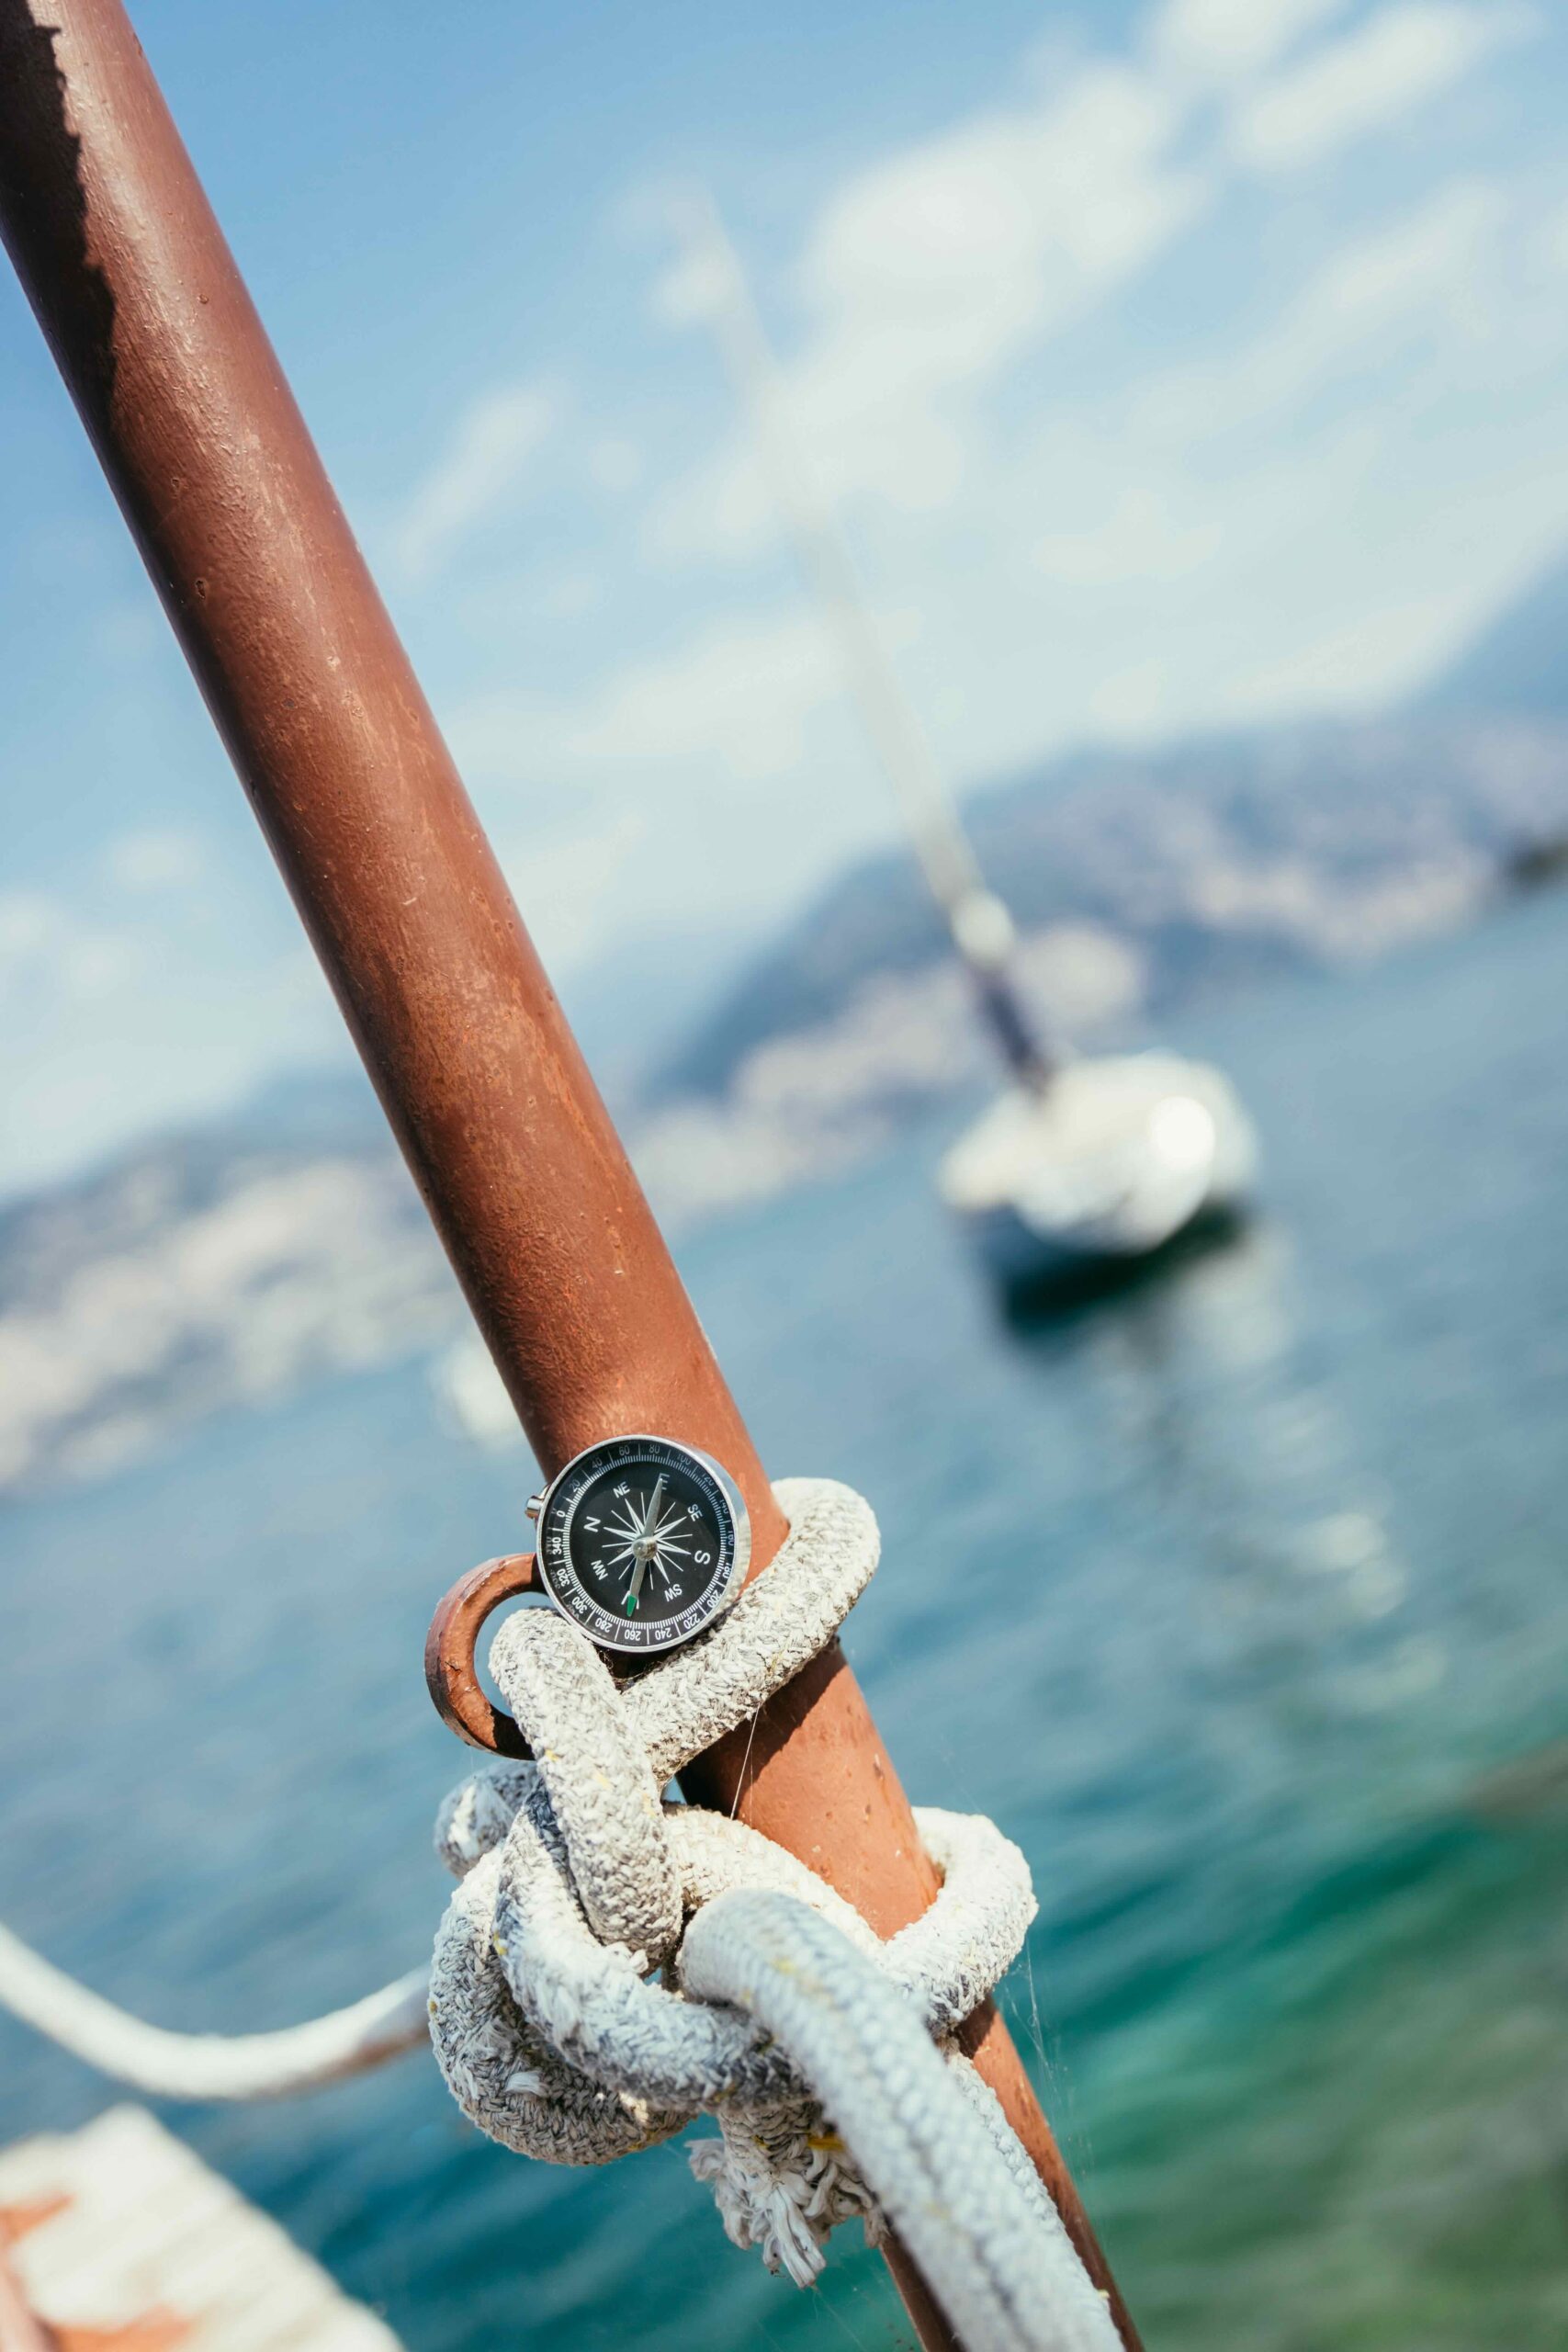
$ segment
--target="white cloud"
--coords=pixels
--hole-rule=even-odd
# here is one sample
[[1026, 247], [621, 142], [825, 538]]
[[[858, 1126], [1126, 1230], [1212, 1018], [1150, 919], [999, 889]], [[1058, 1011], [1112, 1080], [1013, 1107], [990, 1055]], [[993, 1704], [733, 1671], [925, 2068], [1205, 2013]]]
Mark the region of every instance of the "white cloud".
[[1492, 256], [1508, 206], [1501, 189], [1483, 182], [1464, 181], [1438, 190], [1405, 217], [1348, 241], [1325, 261], [1264, 335], [1213, 364], [1169, 371], [1145, 387], [1134, 405], [1136, 424], [1151, 440], [1186, 447], [1227, 434], [1247, 421], [1266, 420], [1277, 433], [1293, 411], [1328, 382], [1349, 372], [1367, 384], [1382, 356], [1419, 331], [1473, 332], [1491, 273]]
[[1343, 12], [1348, 0], [1169, 0], [1155, 12], [1149, 31], [1152, 53], [1170, 69], [1220, 80], [1239, 79], [1264, 69], [1321, 23]]
[[[1428, 466], [1412, 452], [1404, 377], [1396, 372], [1386, 394], [1348, 424], [1296, 437], [1283, 453], [1271, 439], [1239, 457], [1224, 435], [1209, 451], [1206, 473], [1185, 448], [1150, 449], [1110, 416], [1100, 442], [1078, 447], [1078, 510], [1096, 494], [1111, 513], [1122, 468], [1135, 463], [1152, 483], [1163, 455], [1168, 513], [1204, 514], [1201, 565], [1114, 571], [1081, 581], [1058, 573], [1036, 589], [1010, 575], [1005, 612], [994, 602], [990, 649], [983, 673], [970, 661], [970, 707], [963, 737], [983, 771], [1014, 768], [1054, 744], [1083, 737], [1138, 741], [1210, 727], [1377, 707], [1407, 693], [1461, 644], [1467, 632], [1552, 555], [1568, 529], [1568, 485], [1543, 499], [1511, 477], [1507, 495], [1460, 468], [1442, 498], [1429, 496]], [[1420, 410], [1419, 427], [1438, 435], [1440, 410]], [[1030, 510], [1043, 494], [1033, 474], [1026, 486]], [[1084, 571], [1092, 572], [1092, 532], [1084, 532]], [[1559, 432], [1568, 429], [1568, 396], [1559, 400]], [[974, 681], [983, 673], [987, 702], [979, 708]]]
[[[454, 716], [449, 733], [460, 764], [479, 781], [481, 809], [516, 869], [519, 901], [551, 960], [565, 970], [636, 937], [651, 956], [692, 953], [694, 921], [707, 929], [775, 918], [780, 906], [892, 827], [888, 798], [848, 707], [833, 653], [815, 612], [795, 605], [704, 623], [662, 652], [620, 665], [571, 698], [506, 693], [476, 698]], [[538, 779], [550, 778], [552, 808], [569, 809], [540, 842]], [[896, 645], [907, 633], [896, 616], [886, 632]], [[626, 820], [628, 796], [636, 799], [637, 822]]]
[[[585, 807], [579, 822], [542, 840], [532, 832], [525, 842], [508, 844], [502, 864], [531, 936], [552, 973], [566, 974], [590, 961], [609, 944], [618, 912], [623, 912], [637, 886], [627, 882], [633, 865], [648, 851], [654, 831], [648, 808], [638, 805], [606, 808], [593, 802]], [[655, 929], [662, 944], [669, 932], [662, 910]]]
[[217, 958], [210, 927], [160, 899], [142, 905], [120, 897], [118, 914], [103, 915], [104, 894], [90, 888], [79, 901], [48, 890], [0, 892], [0, 1194], [39, 1182], [164, 1121], [204, 1116], [278, 1067], [344, 1053], [341, 1023], [314, 959], [301, 944], [279, 957], [250, 934], [243, 907], [229, 928], [234, 960]]
[[775, 776], [797, 765], [804, 755], [807, 719], [841, 692], [840, 682], [820, 624], [809, 611], [791, 611], [750, 619], [717, 621], [703, 628], [671, 653], [628, 666], [615, 674], [581, 710], [561, 719], [558, 750], [576, 763], [713, 761], [726, 773], [747, 781]]
[[1560, 201], [1551, 209], [1546, 218], [1539, 224], [1538, 247], [1540, 256], [1551, 270], [1568, 270], [1568, 202]]
[[[1170, 0], [1152, 14], [1132, 58], [1078, 61], [1042, 99], [977, 113], [854, 175], [818, 209], [791, 277], [802, 328], [785, 370], [784, 397], [809, 469], [829, 499], [874, 498], [891, 514], [931, 518], [964, 508], [996, 448], [989, 397], [1047, 337], [1115, 298], [1219, 201], [1240, 166], [1270, 171], [1310, 162], [1404, 119], [1529, 28], [1534, 19], [1508, 0], [1401, 0], [1291, 63], [1281, 62], [1344, 7], [1344, 0]], [[735, 559], [777, 536], [775, 508], [744, 430], [654, 507], [653, 543], [666, 557]], [[689, 322], [704, 310], [703, 289], [685, 263], [660, 282], [655, 307], [667, 321]], [[1366, 323], [1384, 292], [1393, 316], [1410, 306], [1385, 280], [1345, 323]], [[1215, 91], [1232, 92], [1228, 129], [1212, 123]]]
[[1230, 133], [1235, 152], [1248, 165], [1265, 171], [1289, 170], [1318, 163], [1351, 141], [1382, 130], [1456, 85], [1493, 51], [1525, 37], [1535, 21], [1525, 10], [1506, 5], [1467, 5], [1467, 0], [1408, 0], [1380, 13], [1245, 98], [1236, 112]]
[[[1081, 65], [1043, 103], [981, 114], [855, 176], [820, 209], [795, 277], [809, 327], [786, 379], [793, 419], [820, 485], [831, 497], [867, 491], [905, 512], [931, 512], [953, 502], [967, 478], [976, 397], [1039, 337], [1127, 281], [1193, 220], [1213, 193], [1202, 174], [1172, 159], [1184, 106], [1149, 72], [1102, 60]], [[742, 434], [679, 491], [660, 517], [665, 545], [686, 553], [743, 550], [773, 535], [773, 512]], [[669, 274], [655, 300], [666, 318], [690, 314], [690, 272]]]
[[0, 895], [0, 1001], [29, 1005], [58, 1001], [80, 1002], [105, 996], [119, 987], [141, 961], [142, 944], [133, 933], [89, 921], [58, 898], [40, 892], [17, 890]]
[[[1357, 707], [1404, 689], [1555, 527], [1497, 487], [1518, 465], [1497, 370], [1520, 369], [1519, 410], [1549, 438], [1568, 340], [1541, 280], [1562, 235], [1538, 228], [1551, 208], [1514, 191], [1505, 168], [1431, 182], [1393, 215], [1352, 203], [1353, 233], [1327, 242], [1341, 210], [1292, 192], [1286, 220], [1231, 142], [1231, 127], [1298, 92], [1297, 145], [1337, 139], [1384, 131], [1517, 35], [1528, 20], [1506, 3], [1488, 12], [1450, 0], [1401, 0], [1335, 37], [1347, 0], [1177, 0], [1146, 17], [1126, 58], [1075, 60], [1043, 97], [962, 117], [938, 135], [859, 172], [820, 203], [784, 284], [795, 297], [787, 386], [811, 469], [849, 509], [872, 584], [925, 616], [925, 635], [908, 682], [959, 780], [1014, 766], [1079, 735], [1148, 736], [1278, 708]], [[716, 692], [690, 649], [615, 688], [604, 750], [634, 760], [653, 741], [717, 776], [733, 757], [755, 772], [757, 732], [788, 748], [792, 811], [816, 792], [822, 718], [793, 688], [784, 724], [769, 731], [747, 687]], [[772, 503], [739, 431], [655, 514], [663, 550], [728, 562], [775, 535]], [[1255, 262], [1282, 227], [1269, 274], [1181, 265], [1199, 302], [1186, 318], [1159, 289], [1159, 333], [1176, 354], [1153, 366], [1137, 309], [1177, 236], [1219, 208]], [[1099, 306], [1111, 319], [1111, 356], [1081, 337], [1058, 368], [1040, 364], [1044, 344]], [[665, 319], [700, 317], [709, 295], [688, 266], [659, 290]], [[1344, 59], [1358, 59], [1377, 93], [1356, 108], [1344, 94]], [[1483, 572], [1455, 548], [1495, 527]], [[1280, 251], [1315, 255], [1278, 289]], [[843, 788], [878, 797], [852, 760]]]
[[508, 690], [474, 697], [456, 713], [448, 729], [454, 751], [465, 772], [525, 785], [547, 775], [575, 789], [639, 771], [675, 769], [684, 775], [756, 781], [777, 775], [801, 757], [810, 718], [841, 695], [840, 683], [825, 634], [815, 614], [801, 606], [707, 622], [667, 650], [622, 664], [570, 699]]
[[1213, 554], [1222, 536], [1219, 525], [1212, 520], [1179, 521], [1170, 493], [1142, 483], [1127, 485], [1089, 529], [1050, 533], [1037, 542], [1031, 556], [1034, 569], [1049, 580], [1093, 588], [1129, 581], [1181, 578], [1189, 575]]
[[[1053, 96], [976, 116], [855, 175], [818, 209], [791, 276], [801, 320], [786, 378], [810, 464], [830, 494], [881, 502], [860, 548], [873, 582], [926, 617], [913, 695], [960, 780], [1012, 766], [1083, 733], [1133, 738], [1297, 707], [1358, 707], [1402, 690], [1480, 608], [1514, 557], [1489, 563], [1486, 585], [1449, 547], [1418, 439], [1454, 444], [1482, 478], [1508, 440], [1474, 405], [1477, 384], [1543, 304], [1509, 277], [1520, 207], [1499, 180], [1458, 177], [1317, 254], [1263, 324], [1238, 301], [1173, 328], [1181, 360], [1055, 396], [1036, 356], [1046, 336], [1100, 304], [1129, 327], [1137, 277], [1213, 205], [1263, 202], [1224, 142], [1226, 122], [1260, 85], [1277, 96], [1293, 79], [1278, 62], [1337, 12], [1326, 4], [1227, 8], [1165, 9], [1131, 62], [1075, 63]], [[662, 774], [672, 815], [717, 855], [721, 835], [700, 831], [721, 794], [764, 821], [751, 781], [786, 778], [792, 831], [817, 829], [821, 864], [886, 814], [820, 640], [778, 617], [712, 624], [673, 652], [621, 670], [556, 731], [565, 766]], [[773, 536], [773, 508], [739, 432], [660, 514], [665, 546], [725, 560]], [[1489, 46], [1462, 7], [1401, 6], [1372, 20], [1384, 73], [1382, 120], [1393, 119], [1394, 66], [1408, 104], [1439, 77], [1412, 65], [1411, 21], [1445, 63]], [[702, 314], [705, 288], [685, 266], [659, 289], [665, 319]], [[1494, 503], [1500, 544], [1518, 542], [1522, 517]], [[1544, 385], [1553, 338], [1540, 325], [1529, 361]], [[1485, 500], [1450, 506], [1472, 533]]]
[[209, 865], [204, 843], [197, 833], [182, 828], [154, 828], [124, 834], [110, 842], [105, 854], [105, 867], [109, 879], [116, 888], [135, 894], [189, 888], [203, 880]]
[[1352, 617], [1228, 683], [1219, 701], [1216, 715], [1240, 723], [1376, 707], [1422, 684], [1436, 653], [1455, 647], [1473, 623], [1478, 606], [1474, 584], [1469, 580], [1397, 600], [1374, 610], [1358, 610]]
[[[1014, 562], [991, 609], [1005, 609], [983, 644], [988, 715], [1012, 714], [1016, 744], [995, 741], [994, 764], [1028, 755], [1027, 734], [1138, 736], [1310, 708], [1361, 707], [1403, 692], [1568, 530], [1568, 483], [1554, 496], [1536, 453], [1568, 430], [1568, 317], [1542, 296], [1529, 222], [1497, 187], [1463, 180], [1332, 251], [1254, 338], [1134, 385], [1125, 394], [1053, 411], [997, 473], [987, 546], [995, 563], [1022, 537], [1033, 577]], [[1529, 452], [1499, 407], [1498, 352], [1512, 354], [1510, 392], [1530, 422]], [[1010, 673], [1004, 658], [1033, 611], [1042, 652]], [[979, 733], [972, 687], [968, 740]]]
[[622, 494], [635, 488], [643, 480], [645, 462], [641, 450], [633, 443], [622, 436], [604, 436], [592, 445], [588, 456], [589, 470], [598, 487], [612, 494]]
[[396, 536], [396, 549], [402, 568], [412, 580], [429, 576], [465, 533], [515, 485], [556, 423], [558, 404], [554, 394], [536, 383], [493, 390], [471, 401], [457, 417], [441, 456], [411, 495]]
[[525, 600], [529, 616], [550, 622], [580, 618], [601, 602], [602, 582], [589, 571], [570, 571], [544, 581], [532, 590]]

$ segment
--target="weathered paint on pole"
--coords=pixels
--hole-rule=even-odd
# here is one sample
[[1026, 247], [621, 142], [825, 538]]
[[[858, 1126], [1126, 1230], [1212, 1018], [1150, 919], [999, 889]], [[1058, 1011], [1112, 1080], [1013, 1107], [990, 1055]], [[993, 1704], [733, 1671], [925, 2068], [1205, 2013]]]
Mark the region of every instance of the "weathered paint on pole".
[[[753, 1520], [755, 1570], [766, 1566], [784, 1531], [761, 1464], [355, 541], [119, 0], [0, 0], [0, 232], [334, 991], [443, 1243], [546, 1475], [589, 1443], [623, 1429], [655, 1429], [715, 1454], [738, 1479]], [[858, 1687], [835, 1645], [766, 1711], [752, 1739], [734, 1735], [684, 1776], [690, 1793], [739, 1815], [820, 1871], [886, 1935], [918, 1915], [935, 1891], [934, 1874]], [[1098, 2279], [1115, 2290], [1014, 2049], [989, 2007], [970, 2023], [969, 2039]], [[932, 2343], [943, 2337], [906, 2261], [894, 2260]]]

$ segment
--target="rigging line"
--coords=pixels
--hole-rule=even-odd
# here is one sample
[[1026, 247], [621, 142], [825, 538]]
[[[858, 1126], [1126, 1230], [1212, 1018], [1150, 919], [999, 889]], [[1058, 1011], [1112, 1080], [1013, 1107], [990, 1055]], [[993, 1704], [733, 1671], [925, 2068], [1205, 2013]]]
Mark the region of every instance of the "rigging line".
[[1038, 1088], [1049, 1080], [1057, 1057], [1042, 1040], [1010, 976], [1016, 936], [1008, 907], [987, 884], [927, 735], [906, 692], [863, 590], [845, 534], [831, 502], [814, 479], [791, 416], [789, 391], [739, 258], [710, 195], [693, 193], [682, 209], [694, 302], [710, 325], [743, 413], [751, 424], [757, 452], [852, 696], [904, 815], [917, 858], [946, 922], [953, 947], [976, 982], [983, 1014], [1008, 1065], [1021, 1080]]
[[745, 1789], [747, 1772], [753, 1747], [761, 1708], [760, 1703], [750, 1717], [747, 1743], [737, 1783], [735, 1795], [732, 1801], [730, 1818], [736, 1819], [739, 1805]]
[[1022, 1954], [1029, 1990], [1033, 2044], [1042, 2066], [1048, 2076], [1051, 2072], [1051, 2064], [1046, 2046], [1037, 1995], [1031, 1942], [1026, 1936]]
[[953, 810], [931, 746], [905, 694], [866, 601], [841, 526], [807, 464], [790, 417], [788, 391], [739, 262], [709, 196], [694, 194], [687, 209], [688, 246], [699, 294], [740, 404], [752, 425], [762, 466], [877, 752], [903, 808], [932, 893], [949, 915], [965, 899], [985, 891], [974, 852]]
[[[830, 2319], [856, 2348], [856, 2352], [866, 2352], [870, 2341], [836, 2306], [824, 2287], [822, 2279], [818, 2278], [810, 2290], [818, 2310]], [[858, 2286], [852, 2291], [859, 2291]]]

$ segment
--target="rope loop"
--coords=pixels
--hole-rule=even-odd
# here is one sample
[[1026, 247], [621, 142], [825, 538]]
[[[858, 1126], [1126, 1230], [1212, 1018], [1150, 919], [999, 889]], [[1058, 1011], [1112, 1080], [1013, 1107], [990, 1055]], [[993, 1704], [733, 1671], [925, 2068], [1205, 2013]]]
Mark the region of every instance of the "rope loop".
[[856, 2216], [874, 2242], [890, 2222], [907, 2241], [972, 2352], [1112, 2352], [1118, 2341], [1108, 2313], [992, 2095], [950, 2039], [1015, 1960], [1036, 1908], [1023, 1856], [986, 1819], [920, 1808], [915, 1818], [942, 1880], [930, 1910], [886, 1943], [810, 1869], [738, 1821], [659, 1798], [673, 1773], [752, 1714], [829, 1642], [876, 1566], [878, 1531], [863, 1499], [834, 1482], [793, 1480], [774, 1487], [791, 1533], [769, 1569], [697, 1640], [622, 1687], [581, 1632], [550, 1611], [526, 1611], [504, 1623], [491, 1645], [491, 1667], [536, 1760], [479, 1770], [448, 1796], [437, 1822], [437, 1850], [460, 1881], [437, 1934], [430, 1982], [431, 2040], [446, 2082], [473, 2122], [508, 2147], [557, 2163], [598, 2164], [671, 2137], [704, 2111], [718, 2120], [720, 2138], [693, 2147], [693, 2172], [712, 2185], [728, 2233], [806, 2285], [818, 2274], [830, 2229]]

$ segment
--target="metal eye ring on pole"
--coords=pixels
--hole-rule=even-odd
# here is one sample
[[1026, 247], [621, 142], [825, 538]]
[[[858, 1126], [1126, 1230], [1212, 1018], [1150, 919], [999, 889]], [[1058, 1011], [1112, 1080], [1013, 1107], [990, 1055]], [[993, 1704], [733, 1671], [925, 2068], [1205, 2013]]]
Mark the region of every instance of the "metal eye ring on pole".
[[468, 1746], [505, 1758], [528, 1760], [534, 1753], [513, 1718], [491, 1700], [479, 1681], [475, 1658], [479, 1633], [490, 1615], [510, 1600], [544, 1591], [534, 1554], [501, 1555], [479, 1565], [456, 1582], [438, 1603], [426, 1637], [423, 1663], [427, 1686], [438, 1713], [450, 1729]]

